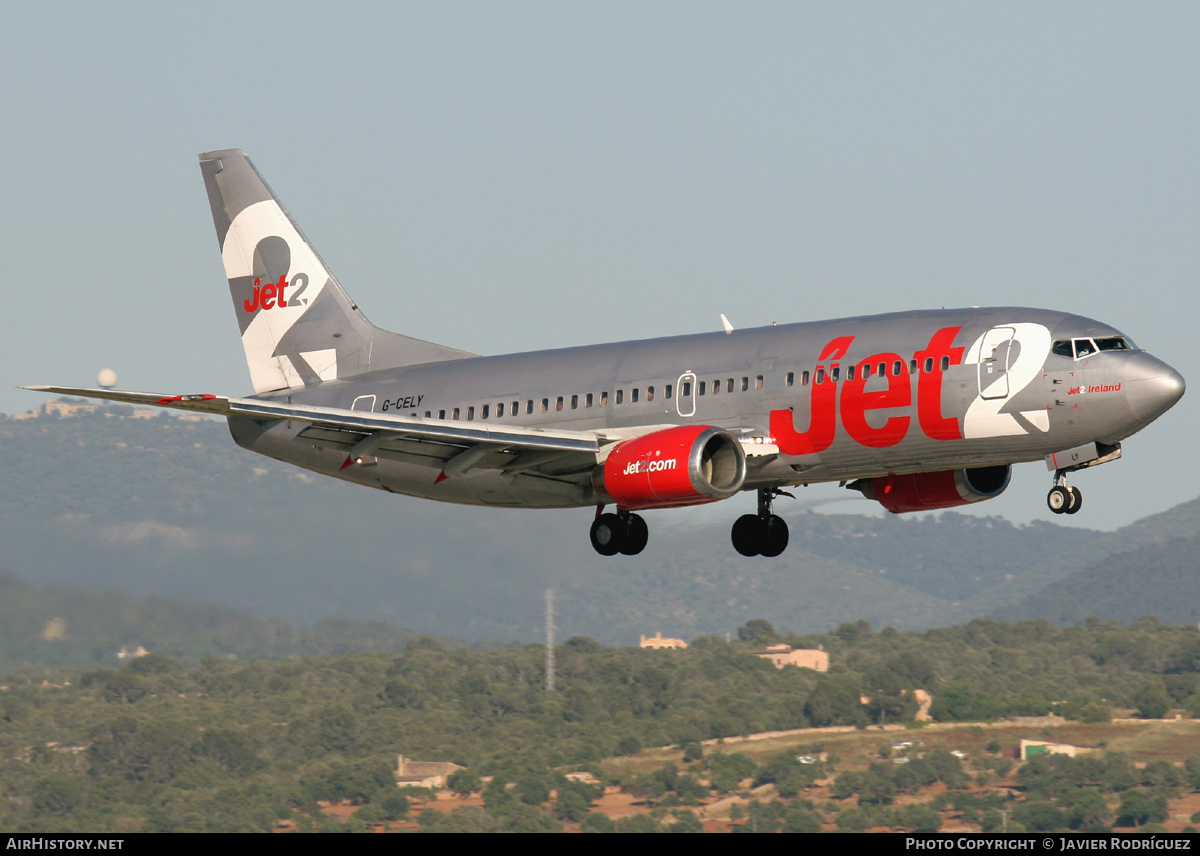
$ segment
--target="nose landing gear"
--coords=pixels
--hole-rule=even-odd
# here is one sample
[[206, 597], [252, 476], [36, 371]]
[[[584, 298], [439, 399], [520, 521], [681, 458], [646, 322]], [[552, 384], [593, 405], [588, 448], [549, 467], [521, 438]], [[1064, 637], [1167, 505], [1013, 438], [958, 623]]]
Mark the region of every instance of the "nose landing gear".
[[758, 494], [758, 515], [741, 515], [732, 527], [731, 538], [734, 548], [739, 554], [749, 557], [760, 555], [767, 557], [776, 557], [786, 549], [789, 541], [789, 530], [785, 521], [772, 513], [772, 501], [776, 495], [793, 496], [787, 492], [775, 489], [759, 489]]
[[1047, 505], [1054, 514], [1075, 514], [1081, 509], [1083, 500], [1081, 491], [1077, 488], [1071, 486], [1067, 483], [1065, 471], [1059, 469], [1055, 476], [1055, 485], [1049, 492], [1047, 498]]

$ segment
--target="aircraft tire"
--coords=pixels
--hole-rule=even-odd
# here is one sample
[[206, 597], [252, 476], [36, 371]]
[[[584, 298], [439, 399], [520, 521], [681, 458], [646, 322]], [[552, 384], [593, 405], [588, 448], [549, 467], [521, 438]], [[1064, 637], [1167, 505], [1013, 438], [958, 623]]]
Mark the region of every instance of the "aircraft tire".
[[739, 517], [735, 522], [731, 531], [731, 540], [736, 551], [743, 556], [752, 557], [760, 554], [763, 545], [766, 540], [767, 528], [763, 520], [757, 515], [749, 514]]
[[1075, 487], [1070, 487], [1070, 494], [1071, 502], [1066, 511], [1067, 514], [1076, 514], [1082, 507], [1082, 494], [1079, 488]]
[[761, 555], [765, 557], [776, 557], [783, 553], [789, 542], [789, 531], [788, 526], [784, 520], [776, 515], [771, 515], [766, 522], [765, 531], [765, 536], [762, 542]]
[[1056, 514], [1062, 514], [1067, 512], [1071, 504], [1071, 496], [1066, 487], [1060, 486], [1055, 486], [1049, 492], [1047, 498], [1047, 504], [1050, 510]]
[[648, 539], [648, 528], [643, 518], [636, 514], [631, 514], [628, 519], [628, 525], [624, 537], [621, 541], [619, 552], [625, 555], [635, 555], [640, 553], [646, 546]]
[[624, 533], [625, 525], [616, 514], [609, 513], [601, 515], [593, 521], [590, 531], [590, 537], [592, 545], [598, 554], [605, 556], [612, 556], [620, 551]]

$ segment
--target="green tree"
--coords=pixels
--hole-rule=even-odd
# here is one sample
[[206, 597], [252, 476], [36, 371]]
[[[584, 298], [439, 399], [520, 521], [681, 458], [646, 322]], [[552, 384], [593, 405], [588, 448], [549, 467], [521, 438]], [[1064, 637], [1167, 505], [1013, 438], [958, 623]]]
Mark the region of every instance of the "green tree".
[[778, 641], [779, 637], [771, 623], [764, 619], [752, 619], [737, 630], [739, 639], [757, 646], [764, 646]]
[[1160, 719], [1165, 716], [1170, 706], [1170, 699], [1161, 683], [1157, 681], [1152, 681], [1143, 685], [1133, 696], [1133, 702], [1140, 717], [1148, 719]]
[[1097, 833], [1106, 832], [1111, 830], [1112, 814], [1103, 798], [1095, 790], [1087, 789], [1075, 801], [1069, 813], [1069, 825], [1071, 829], [1087, 833]]
[[468, 769], [462, 769], [454, 772], [447, 777], [447, 788], [452, 792], [463, 797], [482, 790], [483, 784], [480, 776]]
[[1121, 800], [1117, 813], [1117, 825], [1139, 827], [1149, 823], [1160, 823], [1166, 819], [1168, 815], [1167, 803], [1165, 798], [1161, 796], [1150, 797], [1140, 789], [1131, 789], [1122, 794]]

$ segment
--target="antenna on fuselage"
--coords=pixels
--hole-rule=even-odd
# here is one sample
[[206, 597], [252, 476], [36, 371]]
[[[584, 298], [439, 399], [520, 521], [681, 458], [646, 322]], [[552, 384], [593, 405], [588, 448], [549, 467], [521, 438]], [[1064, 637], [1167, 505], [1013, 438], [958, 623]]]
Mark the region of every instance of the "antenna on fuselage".
[[725, 333], [729, 334], [733, 332], [734, 328], [733, 326], [724, 314], [720, 314], [720, 318]]

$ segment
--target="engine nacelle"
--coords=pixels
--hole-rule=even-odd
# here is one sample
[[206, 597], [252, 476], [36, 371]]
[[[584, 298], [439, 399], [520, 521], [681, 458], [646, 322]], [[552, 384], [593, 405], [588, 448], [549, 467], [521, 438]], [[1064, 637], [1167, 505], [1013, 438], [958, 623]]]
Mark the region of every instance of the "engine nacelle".
[[1011, 465], [1002, 465], [969, 469], [879, 477], [855, 481], [849, 487], [859, 490], [866, 496], [877, 501], [890, 512], [897, 513], [955, 507], [996, 497], [1008, 487], [1011, 475]]
[[609, 454], [604, 463], [593, 471], [593, 484], [598, 494], [612, 499], [620, 509], [634, 510], [685, 506], [712, 502], [730, 497], [740, 490], [746, 476], [746, 456], [738, 440], [731, 433], [714, 427], [689, 425], [663, 430], [619, 443]]

